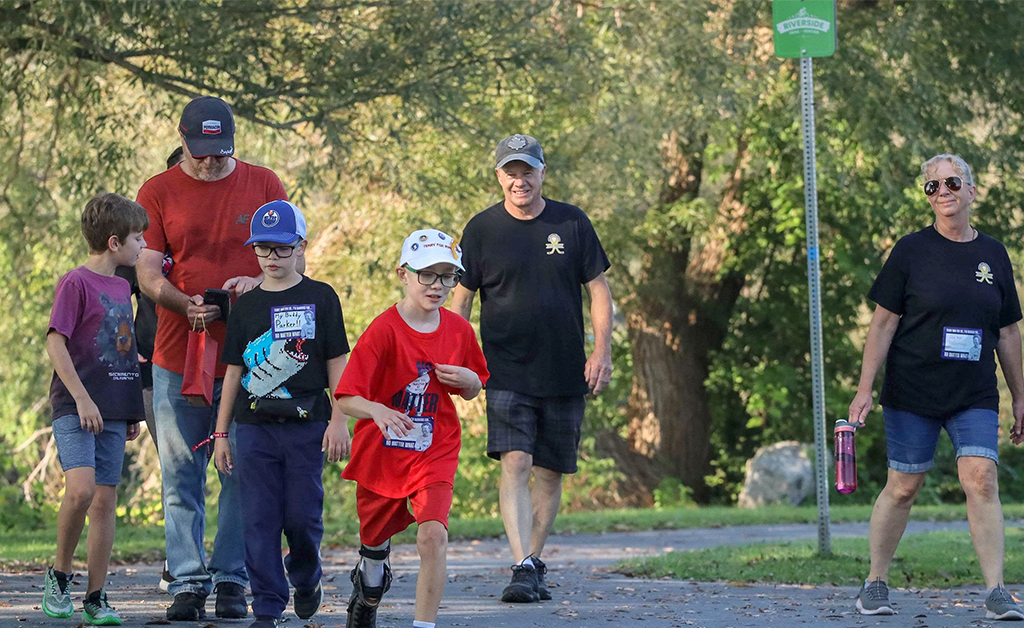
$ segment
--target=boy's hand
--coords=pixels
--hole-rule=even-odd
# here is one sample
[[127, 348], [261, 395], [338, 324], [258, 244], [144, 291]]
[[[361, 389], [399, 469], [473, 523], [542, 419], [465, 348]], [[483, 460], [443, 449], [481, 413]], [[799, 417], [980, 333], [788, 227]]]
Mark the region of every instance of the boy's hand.
[[327, 458], [328, 462], [337, 462], [349, 455], [351, 447], [350, 435], [348, 429], [347, 420], [341, 412], [334, 412], [325, 432], [322, 445], [322, 451], [327, 453]]
[[231, 475], [233, 468], [233, 461], [229, 439], [225, 438], [215, 438], [214, 451], [215, 466], [219, 471], [225, 475]]
[[100, 434], [103, 430], [103, 421], [98, 408], [91, 398], [86, 395], [86, 398], [76, 402], [77, 413], [80, 419], [80, 423], [81, 429], [93, 434]]
[[388, 432], [389, 427], [394, 434], [400, 437], [405, 437], [415, 426], [414, 422], [405, 414], [397, 411], [381, 404], [376, 404], [372, 418], [386, 439], [392, 437]]
[[473, 387], [478, 386], [480, 382], [479, 376], [470, 369], [458, 366], [441, 364], [435, 365], [435, 372], [440, 382], [448, 386], [461, 390]]
[[132, 423], [127, 426], [126, 437], [126, 441], [133, 441], [139, 437], [141, 430], [139, 423]]

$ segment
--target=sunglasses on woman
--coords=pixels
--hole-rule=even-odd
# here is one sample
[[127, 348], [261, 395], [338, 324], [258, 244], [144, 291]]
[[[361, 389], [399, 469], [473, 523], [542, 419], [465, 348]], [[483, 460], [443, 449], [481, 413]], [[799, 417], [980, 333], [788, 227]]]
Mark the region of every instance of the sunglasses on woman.
[[927, 196], [931, 196], [937, 193], [940, 187], [940, 184], [945, 184], [946, 188], [952, 192], [959, 191], [963, 186], [963, 182], [961, 178], [957, 176], [951, 176], [941, 180], [930, 180], [924, 183], [924, 191]]

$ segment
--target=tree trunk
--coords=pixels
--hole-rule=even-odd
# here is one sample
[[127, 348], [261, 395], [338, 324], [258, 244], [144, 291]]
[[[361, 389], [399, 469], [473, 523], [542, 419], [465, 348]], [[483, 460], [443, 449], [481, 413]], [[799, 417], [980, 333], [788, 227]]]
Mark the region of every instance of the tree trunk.
[[[709, 436], [712, 416], [705, 385], [713, 351], [720, 348], [727, 332], [730, 316], [744, 283], [742, 275], [720, 273], [727, 252], [727, 236], [744, 227], [745, 210], [736, 201], [746, 147], [741, 138], [737, 144], [736, 168], [718, 207], [721, 219], [711, 231], [696, 237], [692, 234], [679, 234], [665, 241], [645, 243], [641, 276], [626, 304], [626, 320], [634, 367], [633, 387], [628, 404], [630, 450], [656, 463], [663, 474], [673, 476], [692, 489], [695, 501], [706, 502], [710, 493], [704, 479], [710, 471], [711, 451]], [[701, 180], [703, 140], [687, 144], [675, 136], [669, 136], [663, 156], [670, 167], [662, 195], [662, 206], [648, 211], [662, 211], [678, 200], [696, 198]], [[628, 474], [642, 474], [649, 482], [658, 478], [635, 462], [618, 455], [621, 468]]]

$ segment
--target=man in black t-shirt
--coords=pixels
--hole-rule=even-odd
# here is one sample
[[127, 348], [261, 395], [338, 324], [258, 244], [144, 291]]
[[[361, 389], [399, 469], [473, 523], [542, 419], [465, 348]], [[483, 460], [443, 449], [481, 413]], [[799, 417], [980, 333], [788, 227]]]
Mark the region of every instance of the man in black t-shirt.
[[[500, 509], [515, 562], [511, 583], [502, 594], [503, 602], [534, 602], [551, 597], [543, 579], [547, 568], [539, 558], [560, 506], [562, 474], [574, 472], [587, 392], [597, 394], [609, 384], [612, 369], [611, 352], [612, 298], [604, 273], [611, 266], [588, 218], [578, 207], [544, 198], [540, 192], [547, 171], [542, 148], [535, 138], [516, 133], [497, 145], [495, 171], [505, 199], [472, 218], [465, 228], [462, 243], [466, 271], [453, 297], [452, 310], [469, 320], [476, 291], [481, 293], [481, 339], [491, 376], [487, 387], [488, 455], [501, 461]], [[581, 285], [588, 289], [595, 347], [589, 358], [585, 356]]]

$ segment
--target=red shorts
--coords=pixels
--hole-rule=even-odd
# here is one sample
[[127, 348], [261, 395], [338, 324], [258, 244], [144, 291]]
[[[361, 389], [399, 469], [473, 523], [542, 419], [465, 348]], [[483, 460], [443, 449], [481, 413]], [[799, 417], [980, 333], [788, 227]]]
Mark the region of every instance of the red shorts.
[[[362, 544], [368, 546], [377, 546], [383, 544], [394, 535], [405, 530], [414, 522], [421, 524], [428, 521], [439, 521], [447, 529], [453, 494], [453, 485], [443, 482], [437, 482], [418, 490], [407, 498], [389, 498], [370, 491], [361, 485], [357, 485], [357, 509], [360, 525], [360, 539]], [[411, 503], [412, 512], [410, 512], [407, 502]]]

